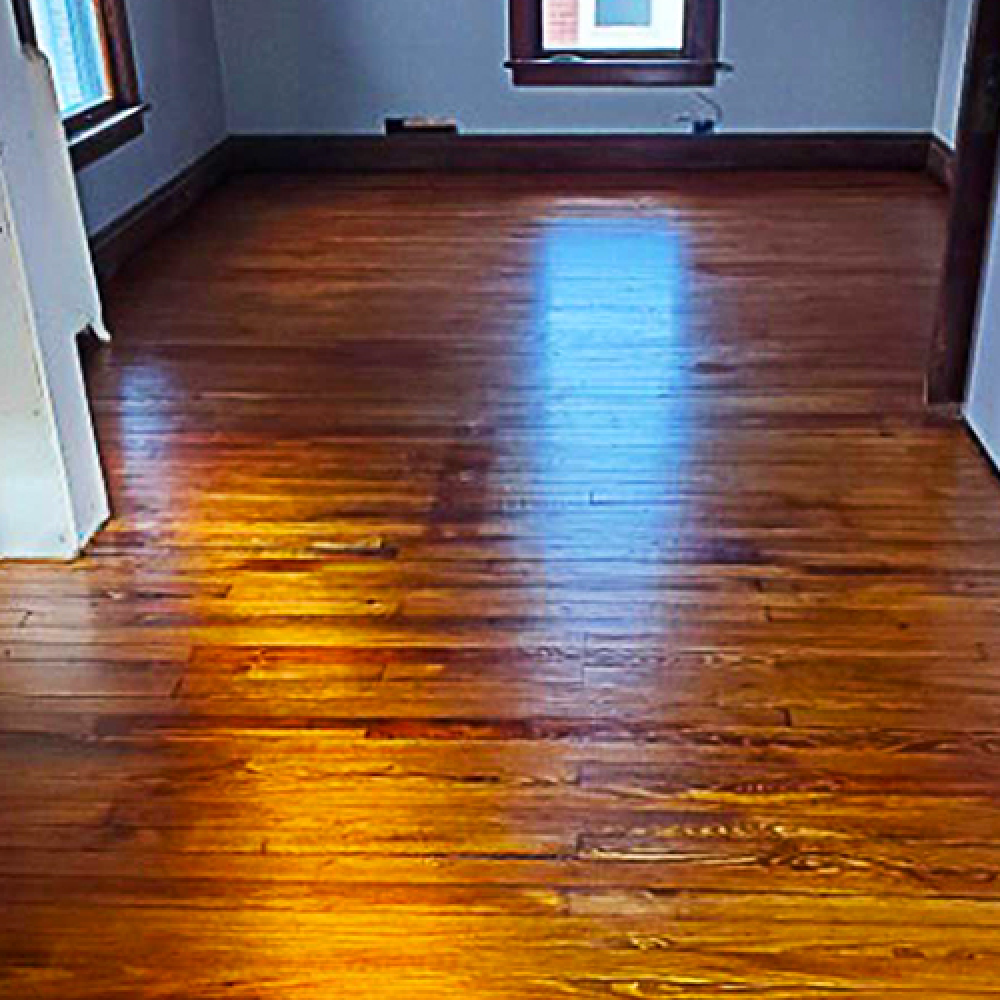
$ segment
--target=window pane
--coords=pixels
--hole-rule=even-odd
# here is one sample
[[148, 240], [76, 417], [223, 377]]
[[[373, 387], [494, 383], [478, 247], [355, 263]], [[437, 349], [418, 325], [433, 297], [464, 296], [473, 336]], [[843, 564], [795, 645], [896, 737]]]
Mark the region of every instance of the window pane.
[[596, 25], [602, 27], [641, 27], [652, 28], [653, 7], [652, 0], [597, 0], [596, 17]]
[[64, 117], [68, 117], [112, 97], [112, 92], [101, 39], [101, 32], [94, 0], [31, 0], [39, 43], [52, 65], [60, 110]]
[[545, 49], [608, 50], [663, 50], [678, 51], [684, 48], [686, 0], [543, 0], [544, 16], [544, 45]]

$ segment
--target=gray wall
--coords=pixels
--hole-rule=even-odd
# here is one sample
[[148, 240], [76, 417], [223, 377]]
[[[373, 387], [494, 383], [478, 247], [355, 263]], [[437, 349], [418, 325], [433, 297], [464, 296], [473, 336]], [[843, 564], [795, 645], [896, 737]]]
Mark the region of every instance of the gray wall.
[[[79, 183], [89, 230], [93, 232], [117, 218], [220, 141], [227, 133], [376, 132], [387, 113], [455, 114], [467, 130], [488, 132], [639, 131], [676, 127], [675, 117], [692, 106], [691, 92], [644, 90], [529, 90], [512, 88], [502, 64], [506, 54], [506, 2], [500, 0], [176, 0], [128, 0], [144, 93], [153, 106], [144, 136], [81, 172]], [[948, 136], [958, 84], [952, 66], [960, 63], [969, 0], [727, 0], [724, 53], [739, 69], [712, 93], [725, 106], [725, 126], [737, 130], [927, 130], [936, 113], [939, 133]], [[944, 35], [944, 64], [938, 85]]]
[[144, 99], [152, 104], [144, 135], [82, 171], [77, 177], [88, 228], [93, 233], [119, 216], [176, 175], [226, 136], [226, 118], [220, 65], [211, 0], [127, 0]]
[[963, 78], [966, 49], [970, 28], [974, 0], [948, 0], [942, 55], [938, 95], [936, 103], [933, 132], [953, 148], [955, 142]]
[[[506, 52], [506, 2], [496, 0], [215, 0], [231, 131], [238, 133], [357, 133], [378, 131], [387, 113], [455, 114], [468, 131], [511, 132], [594, 130], [649, 130], [674, 126], [676, 115], [691, 105], [691, 94], [673, 91], [519, 90], [511, 87], [502, 65]], [[928, 130], [933, 119], [947, 0], [726, 0], [724, 57], [737, 64], [738, 74], [717, 88], [730, 128], [749, 130]]]

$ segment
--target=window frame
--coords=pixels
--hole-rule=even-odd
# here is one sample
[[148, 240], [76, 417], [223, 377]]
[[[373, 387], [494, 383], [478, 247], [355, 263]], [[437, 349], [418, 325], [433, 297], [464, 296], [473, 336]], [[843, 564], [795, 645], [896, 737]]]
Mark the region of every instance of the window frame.
[[[107, 67], [112, 97], [63, 118], [74, 168], [80, 170], [141, 135], [144, 130], [144, 117], [148, 107], [142, 100], [125, 0], [92, 0], [97, 11], [104, 58]], [[35, 48], [39, 47], [31, 0], [13, 0], [15, 16], [22, 44]]]
[[544, 0], [508, 0], [510, 25], [510, 57], [507, 63], [515, 86], [703, 87], [715, 85], [721, 65], [719, 59], [721, 36], [721, 0], [685, 0], [685, 40], [681, 50], [648, 49], [606, 50], [575, 48], [546, 49], [544, 43]]

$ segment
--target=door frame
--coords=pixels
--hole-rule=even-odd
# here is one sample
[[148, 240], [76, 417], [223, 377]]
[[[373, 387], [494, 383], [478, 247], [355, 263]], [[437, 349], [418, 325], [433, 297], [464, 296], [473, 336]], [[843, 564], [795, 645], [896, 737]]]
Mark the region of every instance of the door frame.
[[991, 234], [1000, 145], [1000, 0], [975, 0], [966, 55], [944, 266], [927, 371], [927, 400], [931, 405], [960, 406], [966, 401], [978, 312]]

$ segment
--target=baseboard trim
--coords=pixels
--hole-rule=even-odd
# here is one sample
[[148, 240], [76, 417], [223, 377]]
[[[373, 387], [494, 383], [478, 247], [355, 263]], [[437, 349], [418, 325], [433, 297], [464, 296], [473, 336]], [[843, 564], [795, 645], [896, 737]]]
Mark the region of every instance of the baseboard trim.
[[125, 263], [172, 226], [209, 192], [228, 177], [232, 168], [230, 141], [224, 140], [195, 162], [119, 218], [102, 229], [91, 238], [91, 247], [96, 271], [100, 280], [106, 280], [115, 274]]
[[924, 399], [927, 413], [934, 418], [943, 422], [961, 422], [964, 418], [963, 408], [961, 404], [936, 402]]
[[928, 138], [927, 165], [927, 173], [936, 181], [948, 190], [952, 189], [954, 183], [955, 163], [955, 152], [940, 137], [933, 135]]
[[569, 172], [734, 169], [785, 170], [853, 169], [858, 170], [927, 170], [929, 135], [904, 133], [725, 133], [702, 137], [674, 134], [352, 136], [332, 135], [242, 135], [231, 137], [233, 169], [245, 171], [546, 171]]
[[213, 189], [234, 174], [252, 172], [535, 171], [562, 172], [724, 170], [887, 170], [927, 172], [943, 183], [950, 177], [953, 157], [947, 146], [927, 133], [724, 133], [704, 138], [677, 134], [349, 136], [341, 135], [231, 136], [90, 239], [96, 267], [102, 281], [112, 277], [123, 265], [173, 225]]

